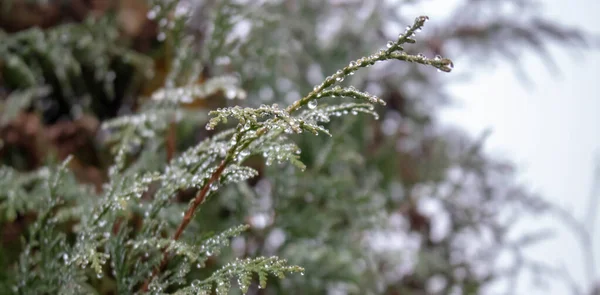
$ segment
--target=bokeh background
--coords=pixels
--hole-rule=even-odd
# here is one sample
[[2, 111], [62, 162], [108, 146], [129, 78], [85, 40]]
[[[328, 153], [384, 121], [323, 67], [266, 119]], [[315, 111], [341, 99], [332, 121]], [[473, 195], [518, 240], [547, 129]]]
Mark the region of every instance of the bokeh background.
[[[532, 78], [527, 82], [515, 76], [514, 70], [506, 63], [501, 63], [478, 74], [472, 80], [452, 86], [451, 90], [457, 98], [456, 105], [441, 112], [441, 119], [446, 122], [459, 125], [473, 135], [479, 134], [489, 127], [493, 132], [487, 143], [486, 149], [494, 155], [511, 159], [518, 168], [518, 179], [549, 201], [563, 207], [578, 216], [585, 216], [591, 210], [597, 215], [600, 211], [589, 198], [599, 198], [598, 177], [598, 164], [600, 160], [600, 82], [600, 53], [596, 50], [570, 51], [551, 46], [550, 50], [555, 57], [558, 69], [554, 71], [548, 69], [544, 61], [534, 56], [526, 54], [522, 61], [525, 70]], [[552, 226], [559, 229], [552, 242], [537, 246], [528, 253], [540, 259], [547, 260], [557, 265], [563, 264], [572, 271], [574, 279], [581, 284], [586, 280], [585, 267], [587, 256], [581, 255], [580, 245], [576, 242], [577, 237], [563, 221], [555, 218], [531, 219], [528, 224], [523, 225], [524, 230], [542, 224]], [[544, 8], [541, 13], [557, 22], [581, 27], [595, 34], [600, 34], [600, 21], [597, 16], [600, 9], [600, 2], [592, 0], [569, 1], [543, 1]], [[553, 283], [553, 289], [539, 294], [567, 294], [570, 287]], [[595, 249], [600, 249], [600, 219], [596, 218], [596, 230], [593, 234]], [[596, 266], [600, 265], [600, 257], [596, 254]]]

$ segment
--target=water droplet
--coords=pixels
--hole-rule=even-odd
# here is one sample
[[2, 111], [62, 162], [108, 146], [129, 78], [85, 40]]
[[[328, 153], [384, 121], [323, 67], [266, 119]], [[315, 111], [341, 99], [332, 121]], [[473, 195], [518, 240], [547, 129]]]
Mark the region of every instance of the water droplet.
[[386, 48], [391, 48], [394, 44], [394, 42], [393, 41], [389, 41], [386, 46], [388, 47]]
[[454, 66], [455, 65], [451, 62], [450, 61], [447, 65], [447, 69], [448, 68], [451, 70], [453, 70]]
[[314, 100], [312, 100], [308, 102], [308, 108], [311, 109], [315, 109], [317, 106], [317, 102]]
[[425, 56], [421, 53], [420, 52], [417, 56], [418, 58], [425, 59]]
[[434, 59], [435, 61], [439, 61], [443, 58], [439, 55], [436, 55]]
[[415, 22], [423, 22], [423, 23], [429, 20], [429, 17], [427, 16], [419, 16], [421, 17], [417, 17], [415, 20]]

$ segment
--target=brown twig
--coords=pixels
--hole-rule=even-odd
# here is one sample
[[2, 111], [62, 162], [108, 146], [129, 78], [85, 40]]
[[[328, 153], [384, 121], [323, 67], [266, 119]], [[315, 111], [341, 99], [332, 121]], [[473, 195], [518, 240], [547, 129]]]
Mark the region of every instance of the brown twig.
[[[185, 229], [191, 221], [195, 211], [200, 204], [204, 201], [209, 191], [211, 184], [218, 180], [228, 163], [227, 158], [220, 163], [220, 164], [216, 171], [213, 173], [208, 181], [196, 195], [192, 203], [186, 212], [175, 233], [171, 239], [175, 241], [179, 239]], [[143, 292], [147, 292], [150, 282], [167, 266], [169, 258], [169, 253], [165, 247], [163, 250], [163, 258], [159, 266], [155, 269], [150, 277], [144, 283], [141, 289]]]

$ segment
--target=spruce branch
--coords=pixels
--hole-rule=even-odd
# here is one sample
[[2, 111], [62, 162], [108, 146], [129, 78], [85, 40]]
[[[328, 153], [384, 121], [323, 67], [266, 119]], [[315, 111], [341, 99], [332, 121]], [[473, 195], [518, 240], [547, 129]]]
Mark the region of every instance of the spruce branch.
[[[233, 117], [238, 120], [238, 124], [229, 142], [229, 147], [226, 154], [194, 197], [172, 237], [173, 242], [179, 240], [185, 230], [190, 223], [197, 209], [217, 187], [223, 173], [229, 166], [244, 159], [241, 155], [250, 147], [258, 148], [254, 144], [264, 138], [276, 139], [283, 133], [301, 133], [304, 129], [317, 134], [319, 131], [328, 134], [327, 130], [321, 126], [315, 124], [310, 118], [321, 118], [317, 121], [328, 121], [331, 114], [350, 112], [357, 114], [358, 112], [373, 113], [373, 102], [385, 105], [385, 101], [367, 93], [359, 91], [353, 87], [343, 88], [338, 86], [327, 89], [337, 83], [343, 81], [345, 77], [352, 75], [359, 69], [368, 67], [379, 61], [398, 60], [419, 63], [432, 66], [442, 71], [448, 72], [452, 70], [453, 64], [449, 59], [438, 57], [431, 59], [420, 56], [409, 55], [403, 52], [402, 44], [416, 42], [412, 38], [417, 30], [421, 29], [428, 17], [423, 16], [415, 19], [414, 24], [407, 29], [396, 41], [388, 44], [388, 49], [354, 61], [327, 78], [306, 96], [284, 109], [280, 109], [278, 105], [262, 106], [257, 109], [236, 107], [219, 109], [210, 113], [213, 117], [206, 126], [207, 130], [212, 130], [220, 123], [227, 123], [227, 117]], [[335, 107], [317, 108], [316, 101], [321, 98], [343, 96], [368, 102], [360, 104], [347, 104]], [[163, 257], [158, 267], [154, 269], [151, 276], [142, 284], [141, 291], [146, 292], [154, 279], [167, 265], [171, 254], [168, 248], [163, 248]], [[305, 105], [314, 113], [305, 112], [300, 115], [291, 115]], [[292, 156], [290, 160], [298, 159]], [[266, 117], [264, 121], [259, 120]]]

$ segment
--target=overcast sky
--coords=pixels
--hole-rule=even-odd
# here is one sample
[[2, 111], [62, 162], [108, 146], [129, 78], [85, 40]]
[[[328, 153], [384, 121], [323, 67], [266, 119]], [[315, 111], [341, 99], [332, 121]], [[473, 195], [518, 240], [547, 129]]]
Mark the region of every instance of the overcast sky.
[[[539, 59], [529, 56], [524, 63], [528, 73], [532, 78], [534, 88], [528, 88], [516, 78], [509, 64], [501, 65], [492, 70], [478, 73], [477, 78], [466, 83], [453, 85], [452, 91], [457, 99], [458, 105], [442, 112], [442, 121], [454, 124], [458, 124], [474, 136], [480, 134], [485, 128], [491, 128], [493, 132], [487, 143], [487, 152], [513, 161], [519, 170], [519, 179], [531, 189], [553, 202], [571, 210], [580, 218], [587, 209], [587, 202], [592, 184], [592, 174], [594, 163], [600, 162], [600, 50], [595, 52], [589, 51], [578, 54], [554, 47], [552, 51], [560, 69], [560, 74], [549, 72]], [[546, 8], [543, 14], [561, 23], [582, 27], [600, 35], [600, 0], [547, 0], [542, 2]], [[548, 242], [529, 253], [537, 258], [553, 264], [564, 263], [578, 282], [585, 283], [583, 259], [572, 235], [563, 230], [552, 242]], [[517, 294], [571, 294], [565, 287], [553, 284], [549, 292], [532, 292], [531, 287], [522, 286]], [[597, 266], [600, 266], [600, 231], [596, 230], [596, 239], [595, 243]], [[556, 220], [542, 220], [530, 226], [557, 226]], [[596, 281], [600, 280], [600, 270], [596, 270]], [[596, 229], [600, 229], [598, 217]]]

